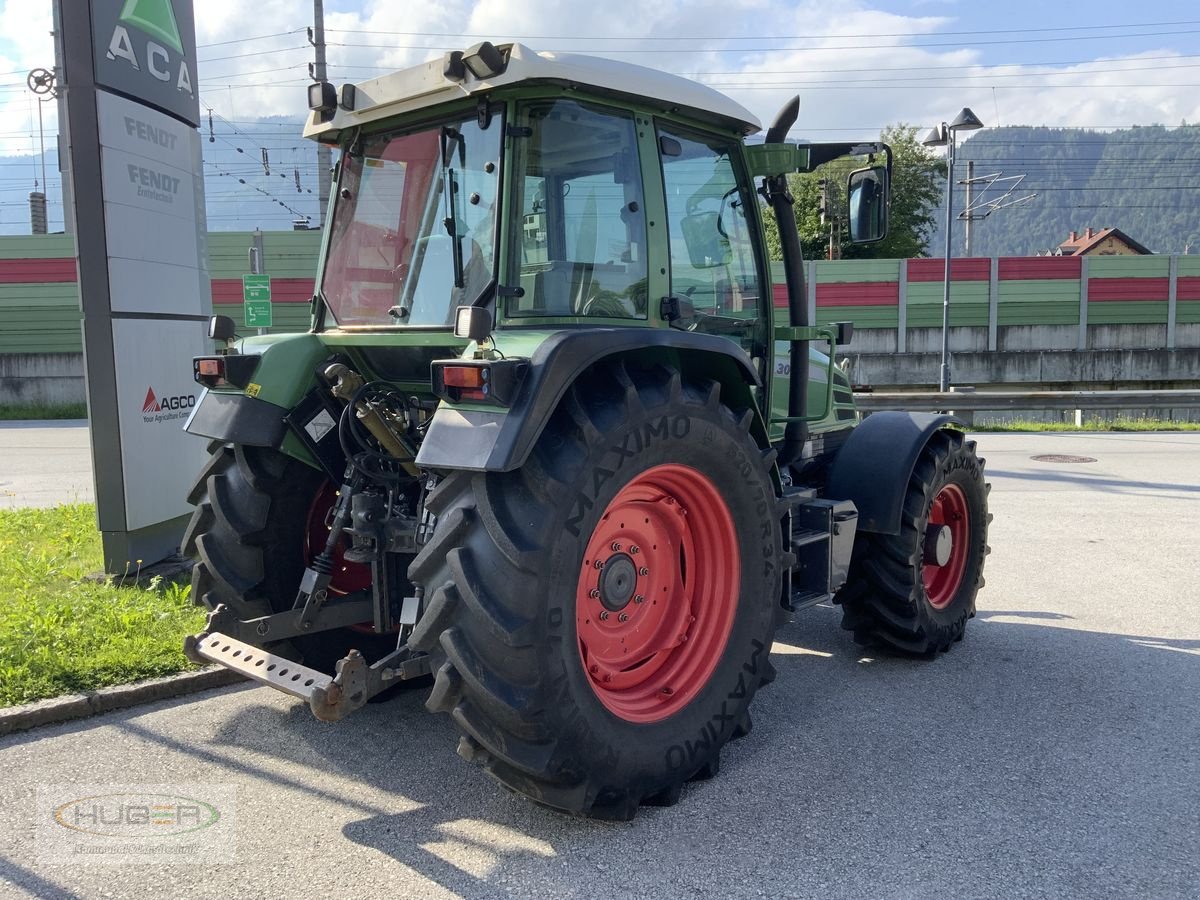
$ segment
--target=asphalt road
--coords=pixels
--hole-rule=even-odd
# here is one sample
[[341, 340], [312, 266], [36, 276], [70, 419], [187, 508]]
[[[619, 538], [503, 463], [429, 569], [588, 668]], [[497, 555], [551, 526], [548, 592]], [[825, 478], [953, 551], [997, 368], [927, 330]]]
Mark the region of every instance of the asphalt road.
[[48, 506], [76, 502], [91, 502], [94, 496], [87, 420], [65, 420], [48, 422], [10, 421], [0, 423], [0, 508], [28, 506]]
[[[455, 754], [451, 723], [423, 712], [421, 695], [369, 707], [337, 726], [322, 725], [297, 701], [264, 688], [236, 688], [0, 739], [0, 895], [150, 897], [881, 897], [1194, 897], [1200, 894], [1200, 608], [1200, 434], [1164, 435], [984, 435], [978, 438], [995, 488], [987, 584], [965, 641], [932, 663], [865, 657], [839, 628], [836, 610], [817, 607], [782, 630], [773, 656], [781, 677], [756, 700], [754, 732], [726, 750], [719, 779], [689, 787], [675, 808], [645, 810], [630, 824], [608, 825], [564, 818], [506, 793]], [[199, 782], [236, 788], [235, 863], [146, 866], [51, 865], [39, 860], [35, 787], [66, 781], [97, 784]], [[1081, 464], [1034, 462], [1043, 453], [1087, 455], [1098, 461]]]

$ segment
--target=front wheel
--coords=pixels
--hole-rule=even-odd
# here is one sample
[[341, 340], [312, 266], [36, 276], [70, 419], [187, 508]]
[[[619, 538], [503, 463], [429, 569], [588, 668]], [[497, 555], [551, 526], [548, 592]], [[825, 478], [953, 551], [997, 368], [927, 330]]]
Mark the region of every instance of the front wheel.
[[630, 371], [618, 365], [585, 376], [569, 390], [524, 467], [511, 473], [452, 473], [430, 495], [427, 506], [439, 517], [436, 532], [410, 569], [410, 579], [425, 586], [428, 604], [409, 644], [434, 656], [437, 676], [428, 707], [451, 715], [463, 735], [458, 749], [508, 787], [550, 807], [599, 818], [630, 818], [640, 804], [672, 804], [686, 781], [716, 775], [722, 745], [750, 730], [748, 708], [757, 689], [774, 677], [768, 657], [779, 609], [781, 536], [769, 465], [749, 432], [752, 413], [737, 415], [721, 402], [719, 386], [685, 383], [674, 369]]
[[905, 654], [922, 656], [944, 651], [963, 636], [968, 619], [974, 616], [976, 595], [984, 583], [983, 568], [988, 549], [987, 485], [984, 479], [984, 461], [977, 456], [975, 442], [954, 431], [936, 431], [919, 458], [907, 486], [900, 531], [897, 535], [861, 533], [856, 540], [847, 584], [834, 599], [843, 606], [843, 627], [853, 632], [858, 643], [878, 645]]

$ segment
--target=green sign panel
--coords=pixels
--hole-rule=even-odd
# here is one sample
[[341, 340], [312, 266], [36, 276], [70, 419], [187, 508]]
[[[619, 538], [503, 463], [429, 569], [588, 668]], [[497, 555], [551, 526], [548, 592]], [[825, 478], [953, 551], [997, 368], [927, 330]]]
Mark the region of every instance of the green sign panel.
[[243, 277], [244, 323], [247, 327], [266, 328], [273, 326], [273, 313], [271, 299], [270, 275], [248, 274]]
[[266, 328], [272, 327], [273, 321], [272, 305], [270, 301], [248, 300], [244, 302], [244, 322], [247, 327]]
[[271, 297], [270, 275], [247, 274], [243, 276], [243, 297], [245, 302], [258, 301], [269, 301]]

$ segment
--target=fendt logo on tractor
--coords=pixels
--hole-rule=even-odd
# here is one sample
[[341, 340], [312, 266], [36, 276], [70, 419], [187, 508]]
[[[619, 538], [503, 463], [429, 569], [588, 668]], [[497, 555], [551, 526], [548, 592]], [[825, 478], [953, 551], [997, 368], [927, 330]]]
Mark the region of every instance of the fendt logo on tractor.
[[[195, 560], [192, 595], [210, 610], [205, 630], [184, 642], [191, 660], [220, 664], [303, 700], [321, 721], [339, 721], [390, 687], [432, 685], [426, 708], [453, 716], [460, 755], [543, 806], [597, 818], [630, 819], [642, 804], [672, 805], [685, 783], [717, 775], [723, 746], [750, 733], [754, 694], [775, 679], [769, 649], [785, 615], [827, 601], [842, 607], [843, 627], [876, 651], [931, 657], [959, 642], [973, 613], [987, 551], [987, 485], [975, 447], [952, 416], [883, 412], [862, 420], [834, 350], [852, 339], [850, 324], [812, 324], [789, 177], [843, 159], [846, 241], [879, 242], [887, 229], [893, 154], [883, 142], [788, 144], [799, 101], [788, 103], [758, 143], [744, 141], [762, 127], [750, 111], [707, 86], [635, 65], [486, 42], [362, 85], [311, 84], [306, 137], [342, 147], [308, 333], [239, 338], [229, 317], [209, 321], [216, 352], [192, 360], [195, 379], [207, 389], [185, 427], [212, 450], [189, 495], [196, 507], [183, 547]], [[777, 221], [788, 309], [777, 319], [760, 196]]]

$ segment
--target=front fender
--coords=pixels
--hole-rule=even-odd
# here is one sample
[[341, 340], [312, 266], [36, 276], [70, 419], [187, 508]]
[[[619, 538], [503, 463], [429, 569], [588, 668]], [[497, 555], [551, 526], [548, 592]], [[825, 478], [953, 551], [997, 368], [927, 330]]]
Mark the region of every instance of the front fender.
[[962, 423], [951, 416], [942, 414], [889, 411], [872, 414], [855, 427], [839, 451], [831, 467], [826, 494], [831, 499], [853, 501], [858, 510], [858, 531], [899, 535], [904, 498], [917, 461], [933, 433], [948, 427], [962, 428]]
[[723, 389], [740, 390], [746, 398], [751, 386], [762, 386], [752, 362], [740, 346], [725, 338], [702, 333], [640, 327], [609, 327], [558, 331], [542, 342], [531, 355], [529, 372], [511, 409], [457, 408], [443, 404], [432, 419], [415, 462], [423, 468], [486, 471], [510, 471], [523, 465], [567, 389], [584, 371], [606, 359], [617, 357], [691, 363], [687, 367], [722, 382]]

